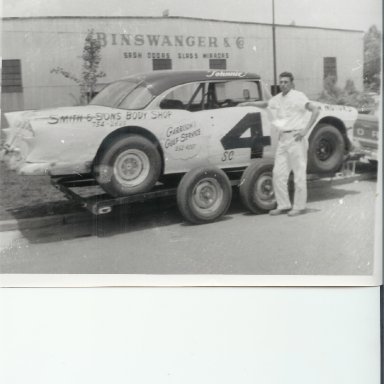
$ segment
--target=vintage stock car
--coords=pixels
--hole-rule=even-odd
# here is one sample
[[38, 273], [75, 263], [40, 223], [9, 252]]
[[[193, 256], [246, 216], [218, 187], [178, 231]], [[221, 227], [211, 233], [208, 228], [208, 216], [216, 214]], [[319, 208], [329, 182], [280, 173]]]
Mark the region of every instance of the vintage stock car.
[[[266, 212], [275, 206], [271, 181], [271, 170], [277, 137], [272, 125], [269, 109], [238, 105], [244, 102], [270, 99], [267, 88], [257, 74], [232, 71], [210, 70], [205, 71], [159, 71], [131, 76], [108, 85], [87, 105], [35, 111], [10, 112], [5, 114], [9, 125], [3, 155], [8, 164], [22, 174], [29, 175], [49, 174], [53, 177], [72, 174], [91, 175], [109, 196], [118, 197], [146, 193], [160, 183], [177, 186], [177, 198], [180, 210], [189, 221], [197, 223], [213, 221], [226, 212], [231, 199], [232, 185], [239, 184], [241, 196], [246, 206], [254, 212]], [[309, 135], [308, 173], [327, 174], [338, 171], [350, 149], [357, 111], [351, 107], [320, 104], [321, 111], [317, 122]]]

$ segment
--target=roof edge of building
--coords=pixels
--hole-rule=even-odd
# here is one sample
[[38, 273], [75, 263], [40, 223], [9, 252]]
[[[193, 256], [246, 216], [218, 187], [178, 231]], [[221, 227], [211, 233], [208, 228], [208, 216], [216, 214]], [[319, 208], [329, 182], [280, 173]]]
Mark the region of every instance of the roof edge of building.
[[[4, 21], [7, 20], [27, 20], [50, 19], [174, 19], [193, 20], [226, 23], [238, 24], [259, 25], [272, 26], [272, 23], [253, 22], [247, 21], [224, 20], [214, 19], [209, 19], [193, 17], [179, 16], [135, 16], [31, 16], [27, 17], [4, 17], [0, 18]], [[335, 28], [312, 26], [295, 25], [287, 24], [279, 24], [275, 23], [274, 25], [277, 27], [284, 27], [306, 29], [316, 29], [325, 30], [344, 31], [349, 32], [364, 33], [364, 30], [351, 29]]]

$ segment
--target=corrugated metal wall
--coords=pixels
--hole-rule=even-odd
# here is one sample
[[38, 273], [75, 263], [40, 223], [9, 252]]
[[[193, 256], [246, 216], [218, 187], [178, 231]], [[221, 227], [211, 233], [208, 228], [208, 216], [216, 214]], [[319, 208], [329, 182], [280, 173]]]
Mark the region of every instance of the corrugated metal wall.
[[[86, 34], [89, 29], [94, 29], [103, 45], [101, 69], [108, 75], [100, 81], [107, 82], [138, 72], [151, 71], [153, 67], [152, 58], [163, 57], [172, 59], [172, 69], [209, 69], [209, 57], [226, 58], [226, 69], [231, 70], [252, 71], [260, 74], [270, 85], [273, 81], [272, 28], [266, 24], [240, 23], [181, 18], [49, 18], [3, 19], [3, 60], [21, 59], [23, 95], [21, 100], [12, 94], [2, 93], [3, 111], [18, 109], [22, 105], [27, 109], [35, 109], [75, 104], [79, 93], [75, 83], [59, 75], [50, 73], [51, 68], [59, 66], [70, 72], [79, 75], [81, 71], [81, 55]], [[314, 99], [322, 89], [324, 57], [336, 57], [339, 85], [343, 86], [346, 79], [352, 78], [358, 89], [362, 89], [363, 32], [289, 26], [276, 26], [277, 54], [277, 72], [288, 70], [292, 71], [296, 78], [296, 88], [301, 90]]]

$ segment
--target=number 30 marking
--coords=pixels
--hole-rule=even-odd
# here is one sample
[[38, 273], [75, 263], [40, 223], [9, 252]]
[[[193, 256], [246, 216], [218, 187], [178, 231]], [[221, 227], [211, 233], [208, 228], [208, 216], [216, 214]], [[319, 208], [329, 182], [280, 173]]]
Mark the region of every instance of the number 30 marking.
[[223, 156], [221, 160], [224, 161], [222, 162], [229, 160], [230, 162], [233, 158], [235, 152], [233, 151], [225, 151], [223, 154]]
[[[263, 136], [261, 116], [260, 112], [256, 113], [249, 113], [242, 118], [226, 135], [222, 137], [221, 142], [225, 150], [240, 148], [251, 148], [251, 158], [263, 157], [264, 146], [271, 145], [271, 136]], [[251, 132], [251, 137], [240, 137], [248, 128]]]

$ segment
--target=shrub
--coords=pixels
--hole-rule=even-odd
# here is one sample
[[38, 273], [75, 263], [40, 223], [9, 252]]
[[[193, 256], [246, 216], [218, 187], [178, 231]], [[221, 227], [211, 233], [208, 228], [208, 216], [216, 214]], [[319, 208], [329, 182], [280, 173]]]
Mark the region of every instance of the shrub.
[[323, 85], [323, 90], [320, 94], [317, 100], [324, 103], [340, 105], [345, 105], [352, 106], [356, 108], [362, 113], [366, 113], [375, 108], [375, 100], [371, 95], [357, 90], [353, 81], [354, 80], [348, 79], [343, 89], [337, 86], [337, 80], [336, 76], [330, 75], [325, 78]]

